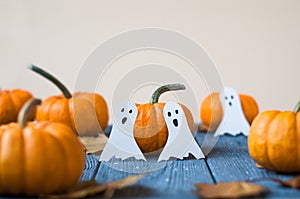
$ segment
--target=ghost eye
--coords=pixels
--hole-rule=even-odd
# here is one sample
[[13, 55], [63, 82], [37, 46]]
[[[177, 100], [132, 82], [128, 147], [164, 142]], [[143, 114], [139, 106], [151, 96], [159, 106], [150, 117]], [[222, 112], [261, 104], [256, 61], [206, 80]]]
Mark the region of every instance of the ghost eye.
[[171, 112], [169, 112], [167, 113], [168, 117], [171, 117]]
[[175, 110], [175, 113], [178, 114], [180, 112], [177, 110]]
[[229, 97], [225, 96], [225, 100], [229, 99], [227, 98]]
[[133, 112], [131, 108], [129, 111], [130, 114]]
[[234, 99], [234, 97], [235, 96], [231, 95], [231, 99]]
[[124, 112], [125, 109], [123, 108], [122, 107], [121, 112]]

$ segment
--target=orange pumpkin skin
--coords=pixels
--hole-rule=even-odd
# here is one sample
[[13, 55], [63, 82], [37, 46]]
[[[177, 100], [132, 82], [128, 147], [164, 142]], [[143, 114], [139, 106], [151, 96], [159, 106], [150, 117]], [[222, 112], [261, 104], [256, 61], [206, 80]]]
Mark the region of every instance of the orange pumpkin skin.
[[254, 120], [251, 126], [250, 131], [248, 138], [248, 145], [250, 156], [260, 165], [270, 170], [281, 172], [300, 172], [300, 113], [296, 114], [290, 111], [281, 112], [279, 111], [266, 111], [259, 114]]
[[81, 136], [97, 136], [101, 132], [107, 127], [109, 117], [108, 114], [108, 108], [106, 103], [103, 97], [95, 93], [77, 92], [72, 95], [71, 99], [68, 99], [62, 95], [56, 96], [52, 96], [48, 98], [39, 106], [37, 110], [36, 117], [37, 121], [42, 121], [46, 120], [54, 122], [60, 122], [65, 124], [69, 126], [76, 132]]
[[[0, 124], [6, 124], [12, 122], [16, 122], [17, 120], [18, 114], [25, 102], [33, 97], [31, 93], [27, 91], [19, 89], [15, 89], [10, 91], [8, 90], [1, 90], [0, 93]], [[29, 119], [33, 120], [35, 115], [32, 113]]]
[[[165, 146], [168, 136], [168, 130], [164, 118], [163, 114], [163, 110], [165, 103], [155, 103], [153, 104], [150, 103], [146, 104], [137, 104], [138, 112], [134, 128], [134, 133], [135, 139], [139, 147], [143, 153], [147, 153], [156, 151], [161, 149]], [[183, 109], [187, 119], [189, 127], [192, 133], [194, 132], [194, 122], [192, 114], [188, 108], [184, 104], [180, 104]]]
[[[205, 126], [209, 128], [209, 131], [215, 131], [220, 123], [222, 119], [223, 115], [223, 111], [221, 103], [219, 97], [219, 93], [211, 93], [213, 94], [207, 96], [202, 102], [200, 110], [200, 116], [201, 120]], [[255, 100], [250, 96], [242, 94], [239, 94], [240, 99], [243, 111], [246, 118], [249, 123], [250, 124], [251, 124], [253, 120], [258, 113], [259, 113], [259, 109], [257, 104]]]
[[23, 129], [16, 123], [0, 126], [0, 194], [14, 194], [37, 195], [55, 193], [65, 190], [76, 184], [83, 170], [85, 161], [85, 154], [82, 146], [70, 127], [59, 123], [54, 123], [45, 121], [36, 123], [30, 122]]

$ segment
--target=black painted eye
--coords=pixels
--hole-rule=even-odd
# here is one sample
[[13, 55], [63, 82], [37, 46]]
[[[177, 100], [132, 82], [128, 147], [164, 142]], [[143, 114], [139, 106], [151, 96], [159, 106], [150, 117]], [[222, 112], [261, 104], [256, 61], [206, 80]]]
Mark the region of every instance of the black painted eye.
[[175, 113], [178, 114], [180, 112], [177, 110], [175, 110]]
[[133, 112], [131, 108], [129, 111], [130, 114]]
[[227, 98], [229, 97], [225, 96], [225, 100], [229, 99]]
[[168, 112], [168, 117], [171, 117], [171, 112]]
[[231, 99], [234, 99], [234, 97], [235, 96], [231, 95]]
[[123, 108], [122, 107], [121, 112], [124, 112], [125, 109]]

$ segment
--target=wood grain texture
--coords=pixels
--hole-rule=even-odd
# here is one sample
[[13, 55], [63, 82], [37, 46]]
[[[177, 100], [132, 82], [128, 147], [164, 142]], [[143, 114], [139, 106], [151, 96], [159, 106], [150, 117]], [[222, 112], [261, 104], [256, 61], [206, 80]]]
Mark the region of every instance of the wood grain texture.
[[[240, 135], [235, 137], [228, 135], [220, 136], [215, 146], [212, 150], [208, 155], [207, 159], [207, 163], [216, 182], [225, 182], [234, 181], [251, 180], [259, 178], [266, 178], [270, 177], [275, 178], [279, 178], [283, 180], [286, 180], [296, 176], [296, 174], [282, 174], [266, 170], [267, 169], [260, 169], [256, 168], [255, 163], [250, 157], [248, 152], [247, 141], [247, 137]], [[265, 186], [273, 192], [268, 195], [268, 198], [274, 198], [278, 197], [289, 198], [289, 197], [298, 198], [300, 197], [300, 191], [284, 188], [277, 183], [269, 181], [261, 181], [257, 183]]]
[[86, 155], [86, 160], [85, 165], [80, 181], [88, 181], [93, 179], [98, 169], [100, 164], [98, 160], [92, 155], [88, 155], [90, 154]]
[[[191, 193], [194, 189], [193, 184], [197, 182], [214, 183], [211, 177], [205, 162], [202, 160], [186, 159], [188, 160], [181, 160], [171, 161], [164, 167], [158, 170], [149, 173], [134, 186], [129, 189], [121, 191], [118, 196], [124, 195], [128, 196], [149, 197], [153, 196], [158, 197], [173, 197], [177, 196], [193, 198], [196, 197]], [[121, 179], [134, 174], [132, 173], [116, 170], [110, 167], [106, 164], [102, 163], [95, 178], [98, 183], [104, 183], [115, 180]], [[124, 164], [124, 167], [136, 166], [136, 163], [132, 163], [132, 165], [128, 164]], [[118, 164], [122, 164], [121, 160]]]

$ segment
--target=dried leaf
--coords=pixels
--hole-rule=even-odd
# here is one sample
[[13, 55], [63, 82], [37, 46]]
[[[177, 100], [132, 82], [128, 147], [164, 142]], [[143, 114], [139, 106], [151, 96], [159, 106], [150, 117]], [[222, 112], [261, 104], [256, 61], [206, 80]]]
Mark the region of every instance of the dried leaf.
[[105, 192], [104, 193], [104, 197], [107, 198], [111, 198], [117, 189], [118, 190], [119, 190], [129, 186], [133, 184], [143, 177], [145, 176], [143, 175], [137, 175], [133, 176], [130, 176], [126, 178], [116, 181], [115, 181], [100, 185], [96, 184], [95, 181], [90, 181], [77, 184], [76, 186], [66, 192], [67, 193], [56, 195], [51, 195], [47, 196], [47, 198], [56, 199], [63, 199], [68, 198], [72, 199], [83, 198], [90, 196]]
[[203, 124], [199, 124], [198, 127], [198, 131], [203, 132], [207, 132], [208, 130], [207, 126], [206, 126]]
[[130, 176], [121, 180], [116, 181], [108, 183], [107, 185], [108, 187], [104, 195], [105, 198], [111, 198], [116, 190], [119, 190], [129, 186], [133, 184], [139, 180], [140, 179], [144, 177], [144, 174], [139, 174], [141, 175]]
[[300, 189], [300, 176], [295, 176], [297, 177], [284, 181], [281, 180], [279, 181], [276, 182], [280, 182], [282, 186], [289, 187], [295, 189]]
[[251, 183], [234, 181], [233, 182], [225, 183], [211, 184], [207, 184], [203, 183], [195, 184], [198, 190], [198, 195], [204, 198], [239, 198], [246, 197], [259, 196], [266, 192], [266, 189], [262, 186]]
[[86, 148], [86, 153], [95, 153], [100, 151], [103, 150], [108, 140], [108, 139], [104, 134], [100, 134], [96, 137], [79, 137], [79, 138], [82, 143]]
[[260, 169], [263, 169], [265, 167], [261, 165], [257, 163], [256, 163], [256, 167]]

